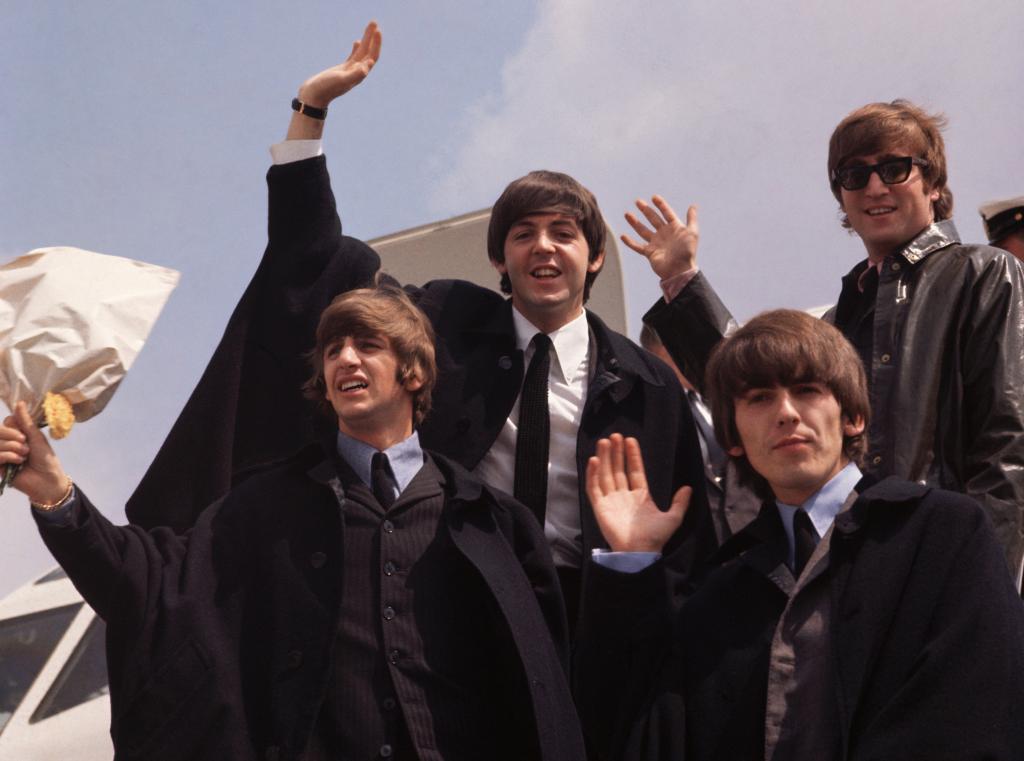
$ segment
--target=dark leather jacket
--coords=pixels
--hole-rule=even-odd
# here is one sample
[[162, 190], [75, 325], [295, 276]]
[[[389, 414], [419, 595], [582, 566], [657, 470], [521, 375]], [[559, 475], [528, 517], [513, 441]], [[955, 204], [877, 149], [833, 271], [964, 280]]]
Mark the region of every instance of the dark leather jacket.
[[[1019, 579], [1024, 547], [1022, 516], [1024, 509], [1024, 271], [1012, 254], [987, 246], [961, 244], [951, 219], [932, 224], [898, 252], [886, 259], [880, 274], [875, 306], [872, 358], [867, 370], [870, 379], [872, 416], [864, 472], [879, 478], [892, 475], [972, 495], [980, 502], [993, 523], [1015, 579]], [[713, 345], [736, 324], [703, 275], [699, 273], [670, 304], [661, 300], [645, 316], [688, 378], [700, 379]], [[857, 278], [866, 266], [863, 261], [843, 279], [843, 289], [857, 288]], [[834, 309], [824, 316], [832, 322]]]

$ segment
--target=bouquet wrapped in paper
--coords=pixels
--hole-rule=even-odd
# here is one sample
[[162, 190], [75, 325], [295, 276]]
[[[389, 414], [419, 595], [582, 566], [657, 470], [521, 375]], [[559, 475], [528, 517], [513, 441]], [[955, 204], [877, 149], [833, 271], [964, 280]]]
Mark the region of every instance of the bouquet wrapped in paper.
[[37, 249], [0, 267], [0, 397], [12, 410], [18, 401], [25, 401], [34, 420], [48, 424], [55, 439], [67, 434], [74, 420], [83, 421], [99, 413], [104, 408], [141, 349], [180, 275], [176, 271], [142, 262], [66, 247]]

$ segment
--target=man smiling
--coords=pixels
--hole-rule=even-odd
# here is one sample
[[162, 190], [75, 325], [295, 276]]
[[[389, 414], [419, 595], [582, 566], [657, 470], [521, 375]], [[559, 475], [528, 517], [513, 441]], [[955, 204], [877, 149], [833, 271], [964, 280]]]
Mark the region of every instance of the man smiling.
[[[440, 280], [406, 289], [431, 321], [438, 337], [439, 382], [434, 395], [434, 410], [419, 429], [424, 445], [454, 459], [488, 484], [513, 494], [533, 511], [544, 528], [565, 593], [571, 625], [575, 621], [583, 558], [602, 541], [584, 493], [581, 476], [597, 439], [618, 430], [643, 440], [652, 458], [651, 489], [664, 501], [683, 483], [694, 484], [700, 495], [678, 543], [681, 564], [716, 544], [703, 499], [701, 455], [689, 411], [671, 371], [583, 307], [604, 261], [606, 227], [594, 195], [569, 175], [536, 170], [510, 183], [493, 206], [487, 238], [487, 254], [509, 299], [463, 280]], [[216, 498], [248, 466], [281, 455], [283, 446], [309, 436], [300, 414], [266, 421], [260, 403], [272, 388], [289, 408], [296, 394], [293, 377], [309, 339], [302, 328], [330, 297], [374, 277], [380, 260], [366, 245], [343, 236], [320, 143], [329, 104], [363, 81], [380, 57], [381, 33], [371, 22], [345, 62], [312, 76], [298, 88], [286, 141], [272, 147], [275, 164], [270, 171], [270, 239], [267, 252], [202, 380], [128, 506], [129, 518], [144, 525], [159, 521], [186, 528], [193, 518], [186, 509]], [[238, 372], [245, 365], [259, 366], [256, 372]], [[184, 467], [192, 478], [178, 477]]]
[[[941, 118], [901, 99], [890, 103], [873, 103], [851, 112], [836, 128], [830, 139], [827, 166], [830, 186], [842, 212], [842, 224], [860, 236], [868, 256], [844, 277], [837, 304], [826, 316], [853, 343], [865, 367], [873, 411], [865, 470], [876, 476], [894, 475], [968, 494], [978, 500], [992, 520], [1013, 577], [1020, 586], [1024, 549], [1024, 332], [1024, 271], [1009, 253], [987, 246], [962, 244], [952, 221], [953, 199], [948, 184]], [[684, 224], [662, 198], [655, 198], [655, 207], [637, 202], [645, 221], [626, 215], [643, 241], [624, 240], [647, 258], [662, 281], [665, 298], [646, 315], [687, 377], [700, 379], [711, 347], [728, 331], [732, 318], [696, 265], [697, 221], [693, 207]]]
[[613, 552], [595, 555], [578, 642], [577, 699], [586, 732], [604, 758], [627, 761], [759, 759], [1012, 761], [1024, 757], [1024, 727], [1016, 715], [1024, 693], [1024, 611], [1005, 572], [989, 520], [971, 498], [891, 477], [879, 482], [862, 477], [857, 464], [865, 449], [864, 430], [870, 415], [864, 372], [855, 350], [834, 327], [801, 312], [781, 310], [760, 315], [719, 345], [709, 363], [707, 381], [718, 440], [760, 485], [766, 499], [757, 518], [723, 544], [694, 594], [677, 611], [670, 608], [659, 552], [687, 508], [687, 493], [681, 489], [667, 512], [658, 509], [646, 489], [644, 466], [637, 441], [616, 436], [601, 442], [587, 469], [587, 486], [600, 526]]
[[456, 464], [421, 449], [416, 429], [429, 409], [437, 375], [431, 325], [401, 290], [386, 288], [352, 290], [334, 300], [321, 316], [306, 391], [335, 426], [324, 441], [259, 472], [209, 507], [188, 534], [112, 526], [71, 482], [22, 402], [0, 428], [0, 462], [23, 465], [13, 485], [28, 495], [44, 541], [107, 626], [114, 743], [118, 758], [211, 761], [367, 759], [462, 761], [485, 758], [509, 761], [583, 761], [585, 752], [567, 681], [568, 632], [556, 574], [541, 529], [525, 507], [475, 479]]

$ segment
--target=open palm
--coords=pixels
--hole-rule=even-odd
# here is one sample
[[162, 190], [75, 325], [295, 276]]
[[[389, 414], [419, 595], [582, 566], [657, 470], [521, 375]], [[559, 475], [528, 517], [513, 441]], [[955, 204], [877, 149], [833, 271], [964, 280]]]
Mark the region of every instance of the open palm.
[[660, 552], [681, 524], [687, 510], [692, 491], [687, 485], [676, 491], [668, 511], [661, 511], [650, 496], [639, 443], [635, 438], [624, 438], [619, 434], [614, 434], [609, 438], [599, 440], [595, 456], [589, 458], [586, 474], [586, 489], [601, 531], [613, 551], [634, 552]]

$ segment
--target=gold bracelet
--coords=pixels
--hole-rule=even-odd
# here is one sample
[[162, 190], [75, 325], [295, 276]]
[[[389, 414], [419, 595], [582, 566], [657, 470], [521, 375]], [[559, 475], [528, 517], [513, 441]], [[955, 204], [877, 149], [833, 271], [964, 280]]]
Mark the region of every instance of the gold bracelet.
[[72, 496], [74, 488], [74, 481], [68, 476], [66, 489], [64, 493], [56, 502], [50, 503], [38, 503], [30, 500], [30, 504], [32, 508], [45, 512], [53, 511], [63, 506]]

